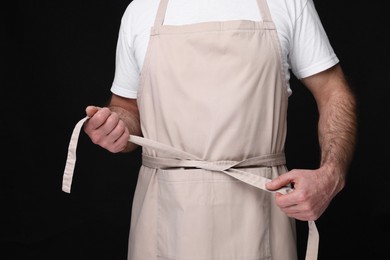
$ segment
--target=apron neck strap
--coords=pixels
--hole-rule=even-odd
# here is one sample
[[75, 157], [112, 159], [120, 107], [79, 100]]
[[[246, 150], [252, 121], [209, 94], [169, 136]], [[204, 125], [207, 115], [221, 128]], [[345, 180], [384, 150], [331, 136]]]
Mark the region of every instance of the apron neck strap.
[[[160, 1], [157, 13], [154, 24], [155, 27], [163, 25], [167, 8], [169, 0], [160, 0]], [[269, 9], [266, 0], [257, 0], [257, 4], [263, 21], [268, 22], [272, 21]]]
[[270, 22], [272, 21], [269, 9], [267, 2], [267, 0], [257, 0], [257, 3], [262, 20], [262, 21], [266, 22]]
[[162, 25], [163, 25], [165, 17], [167, 7], [168, 3], [168, 0], [160, 0], [160, 2], [157, 13], [155, 20], [154, 26], [156, 27]]

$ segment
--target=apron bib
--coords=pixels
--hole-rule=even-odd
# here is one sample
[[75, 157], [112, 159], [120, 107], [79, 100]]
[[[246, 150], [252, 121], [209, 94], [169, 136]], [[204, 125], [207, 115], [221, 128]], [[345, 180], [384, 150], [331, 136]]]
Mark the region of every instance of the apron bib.
[[[275, 204], [273, 194], [265, 189], [266, 182], [286, 172], [284, 149], [286, 133], [288, 96], [277, 33], [265, 0], [256, 0], [263, 20], [258, 22], [244, 20], [201, 23], [177, 26], [163, 24], [169, 0], [161, 0], [150, 39], [141, 75], [137, 100], [140, 114], [143, 137], [130, 136], [129, 141], [143, 146], [143, 158], [133, 202], [129, 242], [129, 260], [258, 260], [262, 259], [283, 260], [297, 260], [295, 221], [284, 214]], [[306, 260], [317, 259], [318, 235], [314, 222], [309, 222], [309, 237]], [[75, 159], [75, 143], [69, 146], [70, 154], [64, 176], [64, 190], [70, 192], [70, 186]], [[290, 189], [286, 187], [278, 192], [286, 193]], [[85, 119], [79, 122], [77, 133]]]

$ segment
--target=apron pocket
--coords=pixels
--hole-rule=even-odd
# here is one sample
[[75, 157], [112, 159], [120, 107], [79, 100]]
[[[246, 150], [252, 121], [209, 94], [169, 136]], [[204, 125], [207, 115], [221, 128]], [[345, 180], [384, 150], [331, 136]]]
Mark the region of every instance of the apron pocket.
[[[206, 171], [201, 169], [176, 169], [172, 170], [158, 170], [158, 214], [157, 218], [158, 232], [158, 249], [159, 259], [194, 260], [257, 260], [270, 258], [269, 226], [270, 222], [270, 193], [256, 188], [235, 179], [223, 173]], [[244, 169], [248, 171], [269, 178], [271, 177], [271, 168], [262, 168]]]

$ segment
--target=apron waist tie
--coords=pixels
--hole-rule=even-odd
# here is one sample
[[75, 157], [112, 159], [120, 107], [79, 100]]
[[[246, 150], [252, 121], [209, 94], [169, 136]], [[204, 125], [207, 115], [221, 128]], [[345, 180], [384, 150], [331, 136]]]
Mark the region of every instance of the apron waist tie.
[[[168, 158], [154, 157], [142, 154], [142, 164], [147, 167], [159, 169], [178, 167], [188, 168], [189, 167], [222, 172], [248, 184], [269, 192], [279, 192], [285, 194], [292, 190], [290, 187], [284, 187], [275, 191], [271, 191], [265, 188], [266, 183], [272, 181], [270, 179], [241, 170], [238, 168], [250, 167], [254, 166], [259, 167], [271, 167], [285, 164], [285, 157], [283, 153], [260, 156], [247, 159], [240, 161], [229, 161], [229, 160], [209, 162], [201, 159], [191, 154], [158, 142], [138, 136], [130, 135], [128, 141], [141, 146], [150, 148], [156, 151], [162, 152], [168, 156]], [[76, 159], [77, 144], [81, 128], [84, 123], [89, 117], [85, 117], [77, 123], [72, 133], [68, 149], [67, 159], [63, 176], [62, 189], [65, 192], [70, 193]], [[308, 221], [308, 226], [309, 230], [305, 260], [317, 260], [319, 241], [319, 234], [314, 221]]]
[[221, 172], [226, 174], [248, 184], [269, 192], [279, 192], [284, 194], [288, 193], [291, 189], [290, 187], [284, 187], [278, 190], [274, 191], [267, 190], [265, 186], [267, 182], [271, 182], [271, 179], [245, 171], [239, 168], [258, 167], [270, 167], [279, 165], [283, 165], [284, 160], [284, 154], [279, 154], [255, 157], [241, 161], [230, 161], [226, 160], [220, 161], [212, 161], [176, 159], [161, 157], [155, 157], [144, 154], [142, 156], [142, 164], [147, 167], [157, 169], [186, 168], [196, 168], [205, 170]]

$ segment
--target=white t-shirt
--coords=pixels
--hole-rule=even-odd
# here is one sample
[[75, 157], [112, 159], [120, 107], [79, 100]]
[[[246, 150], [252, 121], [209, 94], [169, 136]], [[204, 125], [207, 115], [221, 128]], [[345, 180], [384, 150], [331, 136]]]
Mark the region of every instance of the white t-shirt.
[[[329, 68], [339, 62], [328, 39], [312, 0], [268, 0], [268, 4], [272, 18], [276, 26], [281, 46], [282, 56], [289, 94], [291, 90], [288, 83], [290, 77], [290, 69], [298, 79], [307, 77]], [[160, 0], [133, 0], [126, 9], [121, 21], [117, 45], [115, 75], [111, 89], [112, 93], [129, 98], [136, 98], [140, 74], [149, 40], [150, 29], [153, 25]], [[261, 17], [256, 0], [169, 0], [164, 24], [171, 25], [178, 25], [212, 21], [241, 20], [261, 21]]]

